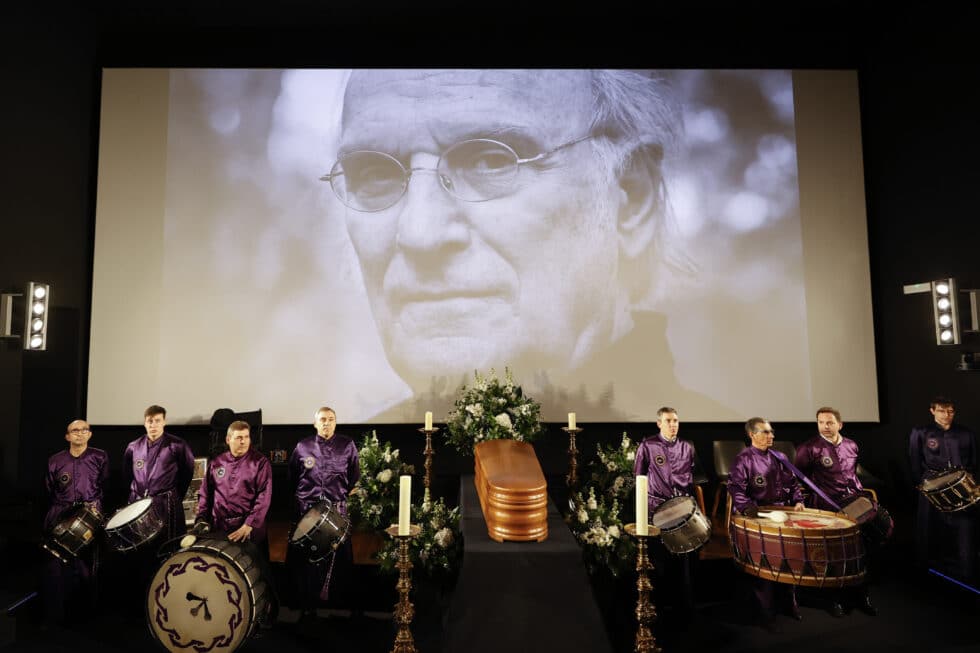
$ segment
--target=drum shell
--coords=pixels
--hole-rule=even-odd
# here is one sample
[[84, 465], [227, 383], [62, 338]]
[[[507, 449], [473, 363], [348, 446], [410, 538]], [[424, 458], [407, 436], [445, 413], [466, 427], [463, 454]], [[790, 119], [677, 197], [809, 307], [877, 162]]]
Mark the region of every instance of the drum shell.
[[98, 534], [103, 529], [104, 518], [96, 508], [83, 504], [73, 509], [56, 524], [51, 533], [40, 546], [66, 564], [77, 558], [81, 551], [93, 542]]
[[894, 523], [890, 514], [884, 507], [860, 493], [842, 506], [842, 512], [849, 517], [857, 522], [862, 532], [872, 544], [880, 544], [891, 537], [894, 529]]
[[[852, 519], [829, 511], [806, 509], [803, 514], [837, 519], [849, 523], [846, 527], [824, 528], [806, 528], [781, 525], [766, 518], [754, 518], [733, 514], [730, 521], [730, 534], [735, 563], [746, 572], [764, 579], [787, 584], [820, 587], [842, 587], [862, 583], [866, 574], [865, 548], [859, 527]], [[783, 506], [760, 507], [760, 511], [783, 510]]]
[[[700, 510], [695, 500], [687, 495], [670, 499], [661, 504], [654, 512], [652, 522], [660, 528], [660, 537], [665, 548], [672, 553], [680, 555], [696, 551], [703, 547], [710, 539], [711, 531], [711, 523]], [[667, 527], [658, 524], [658, 513], [662, 514], [665, 509], [675, 508], [680, 504], [687, 504], [686, 512], [681, 523]]]
[[140, 512], [129, 520], [111, 528], [109, 526], [120, 512], [129, 508], [139, 502], [134, 502], [119, 509], [107, 523], [105, 531], [107, 541], [112, 548], [121, 552], [132, 551], [154, 539], [164, 529], [164, 517], [157, 500], [152, 499], [146, 502], [146, 507]]
[[301, 519], [290, 535], [290, 543], [308, 556], [311, 562], [318, 562], [335, 550], [347, 539], [350, 527], [350, 521], [337, 507], [327, 500], [322, 500], [310, 508]]
[[[268, 610], [271, 599], [269, 580], [264, 576], [262, 566], [253, 554], [258, 555], [254, 548], [226, 540], [197, 540], [197, 543], [172, 554], [161, 566], [151, 581], [147, 595], [147, 623], [153, 637], [168, 651], [175, 653], [191, 650], [235, 652], [255, 632], [261, 616]], [[226, 609], [229, 618], [199, 621], [198, 616], [169, 608], [168, 600], [176, 601], [177, 605], [189, 608], [202, 605], [189, 599], [190, 595], [209, 598], [209, 608], [216, 611]], [[206, 633], [198, 629], [202, 623], [207, 627], [213, 625], [220, 628]], [[222, 599], [227, 605], [222, 607]]]
[[919, 487], [923, 495], [941, 512], [954, 512], [966, 509], [980, 502], [980, 488], [971, 474], [964, 469], [954, 468], [937, 479], [949, 478], [940, 483], [934, 478], [923, 482]]

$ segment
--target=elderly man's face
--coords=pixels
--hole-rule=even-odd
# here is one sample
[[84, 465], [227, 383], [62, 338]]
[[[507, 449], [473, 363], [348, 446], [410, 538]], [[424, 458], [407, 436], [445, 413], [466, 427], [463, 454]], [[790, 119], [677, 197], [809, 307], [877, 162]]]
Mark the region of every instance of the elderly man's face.
[[521, 166], [510, 192], [493, 200], [467, 203], [447, 192], [434, 170], [442, 152], [467, 139], [492, 139], [509, 145], [522, 158], [529, 158], [588, 135], [592, 104], [588, 79], [577, 71], [355, 71], [347, 90], [340, 152], [375, 150], [392, 155], [407, 169], [414, 169], [406, 192], [394, 206], [372, 213], [345, 208], [348, 229], [358, 256], [376, 320], [392, 365], [410, 384], [425, 384], [432, 376], [457, 375], [506, 364], [519, 371], [571, 369], [610, 341], [617, 296], [617, 209], [625, 195], [615, 184], [599, 183], [606, 177], [588, 140], [564, 148], [536, 163]]

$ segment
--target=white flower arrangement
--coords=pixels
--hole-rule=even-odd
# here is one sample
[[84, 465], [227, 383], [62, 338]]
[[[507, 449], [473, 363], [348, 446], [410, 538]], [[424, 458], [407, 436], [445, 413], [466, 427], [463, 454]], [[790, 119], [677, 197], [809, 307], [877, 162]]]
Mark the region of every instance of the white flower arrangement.
[[472, 455], [473, 447], [481, 441], [495, 439], [514, 439], [520, 441], [531, 441], [542, 431], [539, 420], [540, 404], [524, 394], [522, 388], [515, 384], [508, 368], [503, 381], [497, 378], [495, 371], [491, 369], [487, 376], [474, 372], [474, 383], [469, 387], [463, 386], [447, 421], [448, 434], [446, 439], [463, 455]]
[[576, 518], [569, 520], [569, 526], [576, 538], [582, 545], [584, 559], [589, 572], [593, 574], [604, 569], [616, 576], [632, 567], [634, 556], [634, 545], [631, 539], [622, 537], [622, 523], [619, 516], [620, 504], [614, 498], [608, 506], [601, 493], [597, 496], [596, 487], [589, 487], [587, 497], [580, 492], [573, 495]]
[[[448, 509], [442, 497], [427, 504], [421, 502], [411, 506], [411, 522], [420, 526], [421, 530], [419, 536], [411, 539], [409, 546], [410, 557], [415, 567], [431, 578], [447, 579], [453, 576], [458, 570], [462, 555], [462, 543], [459, 508]], [[386, 538], [386, 542], [378, 557], [383, 570], [394, 572], [398, 554], [398, 546], [396, 538]]]
[[397, 520], [399, 486], [397, 478], [401, 475], [414, 473], [414, 467], [401, 462], [397, 448], [392, 450], [390, 442], [379, 443], [377, 433], [373, 431], [363, 437], [359, 451], [359, 462], [361, 477], [348, 499], [348, 511], [352, 523], [357, 527], [380, 531], [385, 529]]

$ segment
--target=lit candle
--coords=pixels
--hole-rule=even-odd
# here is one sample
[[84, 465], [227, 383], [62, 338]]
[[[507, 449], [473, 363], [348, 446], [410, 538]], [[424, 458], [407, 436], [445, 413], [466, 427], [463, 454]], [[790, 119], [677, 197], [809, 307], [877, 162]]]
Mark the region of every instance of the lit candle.
[[646, 475], [641, 476], [636, 476], [636, 535], [648, 535], [648, 480]]
[[431, 411], [426, 411], [425, 414], [425, 425], [424, 429], [428, 431], [433, 429], [432, 425], [433, 423], [432, 419], [432, 415], [433, 415]]
[[402, 475], [400, 479], [399, 510], [398, 535], [406, 536], [410, 534], [410, 520], [411, 476], [407, 475]]
[[573, 411], [568, 414], [568, 429], [576, 429], [576, 415]]

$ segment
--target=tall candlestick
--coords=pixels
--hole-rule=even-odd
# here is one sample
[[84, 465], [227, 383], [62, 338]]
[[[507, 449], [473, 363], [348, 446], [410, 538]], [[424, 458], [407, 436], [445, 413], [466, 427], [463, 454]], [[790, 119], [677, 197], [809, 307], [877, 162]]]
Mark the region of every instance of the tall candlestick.
[[398, 535], [402, 536], [406, 536], [410, 534], [410, 520], [411, 476], [407, 475], [402, 475], [400, 479], [399, 510], [398, 531]]
[[648, 480], [646, 475], [641, 476], [636, 476], [636, 507], [635, 511], [636, 519], [636, 531], [637, 535], [648, 536]]
[[570, 412], [568, 415], [568, 429], [572, 429], [576, 428], [576, 413]]
[[432, 416], [434, 414], [430, 411], [425, 412], [425, 417], [424, 426], [425, 430], [432, 430], [433, 421]]

